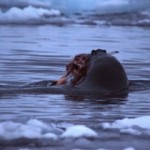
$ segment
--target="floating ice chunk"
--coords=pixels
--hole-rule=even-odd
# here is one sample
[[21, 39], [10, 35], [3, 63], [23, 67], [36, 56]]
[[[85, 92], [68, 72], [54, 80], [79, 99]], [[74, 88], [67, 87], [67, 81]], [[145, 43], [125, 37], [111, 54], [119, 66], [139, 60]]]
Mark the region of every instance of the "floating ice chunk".
[[19, 123], [14, 123], [10, 121], [6, 122], [4, 122], [0, 124], [0, 137], [8, 139], [12, 139], [18, 137], [18, 133], [16, 131], [20, 128], [21, 124]]
[[89, 128], [83, 125], [77, 125], [69, 127], [68, 127], [65, 132], [61, 135], [61, 137], [66, 138], [70, 137], [74, 138], [85, 137], [97, 137], [98, 135], [96, 132]]
[[47, 138], [50, 139], [48, 138], [55, 140], [59, 139], [58, 138], [58, 136], [52, 133], [45, 133], [47, 134], [43, 135], [43, 138]]
[[29, 120], [27, 123], [28, 125], [38, 127], [42, 129], [50, 129], [50, 127], [46, 124], [36, 119], [31, 119], [33, 120]]
[[[121, 120], [118, 120], [113, 123], [104, 123], [103, 122], [102, 127], [106, 129], [108, 128], [112, 129], [110, 128], [115, 129], [120, 129], [121, 132], [125, 132], [133, 134], [140, 134], [142, 133], [141, 129], [148, 130], [149, 132], [146, 133], [149, 134], [150, 134], [150, 120], [150, 116], [141, 116], [143, 117], [131, 118], [125, 118]], [[136, 127], [138, 128], [135, 128]]]
[[124, 128], [119, 130], [122, 131], [120, 132], [127, 133], [135, 135], [140, 135], [141, 134], [141, 130], [140, 132], [137, 128], [133, 129], [135, 128]]
[[52, 132], [54, 131], [57, 132], [52, 127], [41, 121], [36, 119], [31, 119], [33, 120], [29, 120], [26, 124], [9, 121], [0, 123], [0, 138], [3, 139], [10, 140], [22, 138], [34, 139], [35, 138], [46, 138], [56, 140], [60, 137], [65, 138], [71, 137], [75, 138], [82, 137], [96, 137], [98, 136], [96, 132], [89, 128], [83, 125], [68, 126], [65, 128], [67, 128], [65, 132], [62, 132], [58, 135]]
[[118, 120], [111, 124], [107, 123], [104, 123], [103, 126], [105, 128], [126, 128], [130, 127], [137, 126], [144, 129], [150, 129], [150, 116], [141, 116], [143, 117], [131, 118], [127, 118], [120, 120]]
[[132, 147], [127, 147], [129, 148], [122, 149], [125, 150], [136, 150]]
[[17, 130], [16, 131], [17, 135], [16, 138], [24, 137], [27, 138], [31, 139], [34, 138], [40, 138], [41, 136], [42, 129], [39, 127], [32, 126], [28, 125], [24, 125], [20, 126], [21, 127]]
[[41, 132], [43, 130], [39, 127], [37, 127], [29, 125], [24, 125], [20, 123], [17, 123], [9, 121], [10, 122], [5, 122], [0, 124], [0, 137], [4, 138], [5, 139], [14, 139], [23, 137], [28, 138], [40, 138], [41, 136]]
[[[0, 137], [4, 139], [10, 140], [24, 137], [25, 138], [30, 138], [28, 139], [37, 138], [41, 138], [49, 136], [47, 134], [43, 135], [43, 130], [46, 130], [44, 131], [49, 132], [50, 128], [48, 125], [38, 120], [34, 119], [32, 120], [30, 120], [25, 124], [13, 122], [12, 121], [4, 122], [0, 123]], [[53, 137], [54, 139], [54, 134]], [[52, 135], [51, 136], [52, 138]]]
[[110, 150], [112, 149], [107, 149], [99, 148], [101, 149], [96, 149], [99, 150]]
[[[134, 148], [130, 147], [126, 148], [122, 150], [136, 150]], [[96, 149], [99, 150], [110, 150], [112, 149], [107, 149], [99, 148], [101, 149]]]
[[18, 150], [29, 150], [31, 149], [25, 148], [21, 148]]

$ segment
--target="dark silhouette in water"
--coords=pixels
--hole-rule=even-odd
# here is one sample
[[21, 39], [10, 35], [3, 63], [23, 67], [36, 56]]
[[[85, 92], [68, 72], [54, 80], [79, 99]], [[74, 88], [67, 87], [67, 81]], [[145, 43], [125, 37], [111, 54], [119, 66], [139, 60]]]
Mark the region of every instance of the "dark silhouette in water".
[[[87, 73], [84, 73], [84, 79], [82, 76], [82, 80], [78, 79], [81, 81], [74, 84], [72, 84], [73, 79], [68, 80], [67, 83], [59, 85], [56, 84], [56, 81], [43, 81], [36, 83], [29, 84], [29, 85], [18, 88], [19, 87], [5, 88], [1, 88], [0, 93], [1, 95], [5, 94], [30, 93], [40, 93], [61, 94], [69, 95], [96, 96], [105, 96], [118, 95], [126, 93], [128, 88], [129, 83], [128, 80], [126, 73], [123, 67], [120, 63], [115, 57], [110, 54], [105, 51], [107, 50], [98, 49], [96, 50], [92, 50], [91, 53], [86, 55], [89, 57], [88, 65], [87, 63], [86, 66], [89, 69], [85, 69]], [[81, 71], [80, 69], [79, 72]]]
[[[85, 54], [89, 57], [89, 61], [88, 64], [85, 64], [87, 68], [83, 68], [86, 70], [81, 77], [82, 78], [76, 78], [80, 80], [76, 80], [75, 84], [72, 84], [74, 80], [74, 75], [63, 84], [58, 85], [56, 80], [50, 80], [37, 82], [29, 84], [25, 86], [17, 87], [19, 86], [10, 86], [0, 85], [0, 96], [3, 96], [13, 94], [13, 95], [20, 94], [46, 94], [44, 93], [53, 94], [63, 94], [67, 95], [72, 98], [78, 99], [79, 97], [83, 99], [86, 97], [90, 98], [101, 97], [126, 97], [128, 94], [128, 92], [132, 92], [150, 89], [150, 81], [136, 80], [128, 81], [127, 75], [123, 67], [120, 63], [111, 53], [107, 53], [106, 50], [98, 49], [97, 50], [93, 50], [92, 49], [91, 54]], [[82, 74], [82, 70], [79, 69], [79, 76], [80, 74], [80, 70]], [[76, 65], [75, 68], [79, 68]], [[75, 75], [78, 75], [78, 71], [77, 69], [77, 74]]]
[[128, 81], [126, 73], [123, 67], [120, 63], [116, 58], [109, 54], [104, 50], [99, 49], [97, 50], [93, 50], [91, 53], [91, 57], [90, 61], [89, 70], [85, 79], [81, 84], [77, 85], [80, 89], [87, 89], [85, 90], [90, 91], [93, 93], [103, 95], [107, 95], [116, 94], [123, 91], [126, 91], [128, 87]]

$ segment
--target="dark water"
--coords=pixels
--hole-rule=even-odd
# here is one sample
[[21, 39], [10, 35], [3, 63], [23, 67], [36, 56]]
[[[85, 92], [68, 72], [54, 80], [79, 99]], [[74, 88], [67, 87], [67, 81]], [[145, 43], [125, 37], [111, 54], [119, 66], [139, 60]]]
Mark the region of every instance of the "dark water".
[[[27, 144], [20, 142], [22, 146], [18, 146], [16, 141], [4, 144], [2, 141], [0, 142], [1, 148], [8, 149], [18, 149], [21, 147], [29, 147], [29, 149], [37, 149], [37, 145], [41, 149], [71, 149], [75, 148], [90, 149], [95, 149], [102, 148], [119, 150], [128, 147], [132, 147], [138, 150], [142, 150], [144, 145], [144, 150], [148, 150], [150, 146], [150, 136], [146, 135], [137, 136], [128, 134], [123, 134], [118, 131], [112, 130], [104, 130], [101, 126], [102, 123], [107, 122], [113, 122], [119, 119], [146, 116], [150, 116], [150, 90], [149, 86], [150, 80], [150, 32], [149, 28], [128, 27], [122, 27], [102, 26], [98, 27], [94, 26], [77, 26], [66, 26], [62, 27], [46, 26], [0, 26], [0, 78], [1, 88], [12, 86], [23, 86], [32, 83], [47, 80], [53, 80], [58, 78], [63, 74], [64, 68], [68, 61], [76, 54], [89, 52], [93, 49], [98, 48], [103, 48], [109, 51], [117, 50], [120, 54], [116, 54], [117, 59], [122, 63], [127, 73], [129, 80], [131, 80], [132, 87], [126, 98], [86, 98], [78, 97], [76, 98], [65, 95], [48, 94], [44, 93], [28, 94], [22, 94], [18, 93], [11, 95], [4, 94], [0, 96], [0, 122], [8, 121], [21, 122], [25, 122], [34, 118], [49, 124], [53, 124], [56, 126], [61, 126], [61, 124], [83, 124], [95, 130], [99, 134], [99, 138], [95, 140], [77, 139], [81, 141], [68, 140], [60, 141], [52, 144], [46, 141], [36, 141], [35, 143], [30, 139]], [[32, 141], [35, 145], [31, 146]], [[73, 143], [70, 145], [67, 143]]]

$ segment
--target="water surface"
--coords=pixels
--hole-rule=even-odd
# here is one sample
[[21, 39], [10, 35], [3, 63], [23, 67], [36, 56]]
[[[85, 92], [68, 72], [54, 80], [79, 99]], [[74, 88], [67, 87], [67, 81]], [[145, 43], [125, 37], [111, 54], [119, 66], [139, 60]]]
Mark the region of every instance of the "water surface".
[[[150, 46], [149, 42], [150, 36], [150, 28], [127, 27], [101, 26], [73, 25], [59, 27], [46, 25], [44, 26], [17, 26], [0, 26], [0, 78], [1, 88], [12, 86], [23, 86], [32, 83], [47, 80], [53, 80], [58, 78], [64, 73], [65, 66], [74, 55], [80, 53], [88, 53], [93, 49], [102, 48], [111, 51], [116, 50], [120, 52], [114, 56], [122, 63], [127, 73], [129, 80], [144, 80], [149, 83], [150, 79]], [[93, 141], [89, 140], [85, 141], [78, 141], [70, 147], [66, 142], [59, 140], [63, 143], [61, 149], [66, 149], [81, 148], [90, 149], [92, 144], [92, 149], [105, 148], [119, 150], [128, 147], [132, 147], [138, 150], [142, 150], [144, 145], [144, 150], [148, 150], [150, 145], [148, 142], [150, 138], [150, 136], [143, 133], [139, 136], [121, 133], [112, 129], [108, 130], [103, 129], [102, 124], [107, 122], [110, 123], [122, 118], [136, 118], [142, 116], [149, 116], [150, 112], [150, 89], [147, 88], [143, 90], [137, 90], [129, 92], [127, 97], [123, 98], [96, 98], [72, 97], [67, 95], [45, 94], [47, 93], [39, 94], [21, 94], [19, 93], [11, 95], [4, 94], [0, 96], [0, 121], [1, 123], [9, 121], [25, 123], [29, 120], [36, 119], [50, 125], [51, 123], [57, 128], [65, 128], [71, 125], [81, 124], [89, 127], [96, 131], [99, 135], [98, 139]], [[15, 142], [10, 144], [6, 142], [6, 145], [0, 142], [0, 145], [6, 149], [8, 148], [12, 149], [19, 143], [14, 141]], [[35, 142], [35, 146], [31, 146], [29, 141], [28, 149], [34, 149], [37, 145], [41, 145], [39, 149], [46, 149], [42, 142]], [[50, 142], [45, 142], [48, 149], [52, 148]], [[58, 140], [54, 145], [56, 149], [60, 148]], [[23, 143], [22, 146], [17, 146], [17, 148], [26, 147]], [[134, 141], [131, 144], [130, 140]], [[142, 141], [145, 140], [146, 144]], [[88, 142], [91, 144], [86, 144]]]

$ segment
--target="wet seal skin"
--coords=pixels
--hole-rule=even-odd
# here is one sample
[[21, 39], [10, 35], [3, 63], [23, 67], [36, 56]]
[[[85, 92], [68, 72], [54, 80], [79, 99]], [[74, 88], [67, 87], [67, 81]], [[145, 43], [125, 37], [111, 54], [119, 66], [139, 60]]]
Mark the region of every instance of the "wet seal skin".
[[86, 76], [85, 80], [79, 85], [77, 87], [84, 89], [85, 87], [85, 89], [94, 93], [98, 93], [102, 94], [107, 95], [115, 93], [122, 91], [127, 90], [129, 83], [126, 72], [121, 64], [111, 53], [109, 55], [106, 50], [98, 49], [96, 50], [92, 50], [91, 55], [89, 69]]

